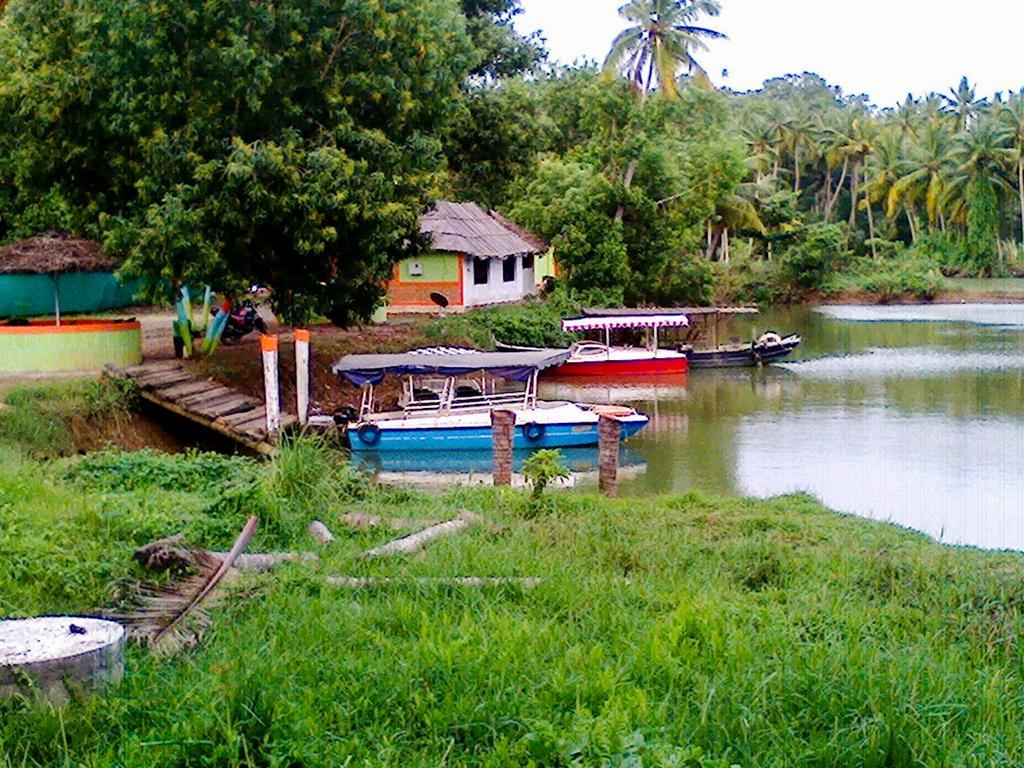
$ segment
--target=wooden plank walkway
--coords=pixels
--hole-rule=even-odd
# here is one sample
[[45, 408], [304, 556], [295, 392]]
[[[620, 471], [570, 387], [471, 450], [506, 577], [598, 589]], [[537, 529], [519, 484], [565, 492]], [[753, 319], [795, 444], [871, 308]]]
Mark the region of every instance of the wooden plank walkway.
[[[159, 361], [127, 368], [107, 370], [110, 377], [134, 380], [141, 398], [158, 407], [215, 432], [251, 450], [267, 455], [274, 454], [276, 436], [268, 436], [266, 429], [266, 410], [261, 402], [236, 390], [190, 372], [178, 361]], [[294, 414], [281, 413], [281, 431], [287, 430], [299, 421]]]

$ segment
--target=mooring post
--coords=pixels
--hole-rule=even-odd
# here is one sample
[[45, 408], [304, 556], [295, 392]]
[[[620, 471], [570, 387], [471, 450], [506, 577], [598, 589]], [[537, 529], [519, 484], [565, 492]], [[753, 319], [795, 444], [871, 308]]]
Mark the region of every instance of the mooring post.
[[296, 390], [298, 417], [300, 424], [304, 425], [308, 423], [309, 401], [309, 372], [310, 350], [310, 331], [301, 329], [294, 332], [295, 345], [296, 373]]
[[620, 438], [621, 438], [621, 425], [617, 418], [602, 415], [599, 419], [599, 488], [602, 494], [612, 497], [617, 495], [617, 480]]
[[515, 413], [507, 410], [493, 410], [491, 414], [493, 455], [493, 486], [506, 486], [511, 485], [512, 473], [513, 445], [513, 434], [515, 422]]
[[268, 436], [276, 435], [280, 427], [280, 403], [278, 373], [278, 336], [264, 335], [260, 337], [263, 362], [265, 393], [266, 427]]

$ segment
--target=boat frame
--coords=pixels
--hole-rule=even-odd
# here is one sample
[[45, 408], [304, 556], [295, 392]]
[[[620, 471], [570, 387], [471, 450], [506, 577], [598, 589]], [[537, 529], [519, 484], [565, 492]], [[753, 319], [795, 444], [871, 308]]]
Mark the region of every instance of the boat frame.
[[[664, 329], [687, 327], [690, 321], [684, 314], [669, 310], [657, 314], [638, 314], [626, 312], [605, 318], [587, 317], [570, 318], [562, 321], [562, 330], [568, 332], [591, 331], [603, 332], [605, 342], [589, 341], [577, 342], [570, 348], [570, 359], [555, 371], [554, 376], [579, 376], [592, 377], [684, 375], [689, 367], [686, 352], [661, 348], [659, 335]], [[612, 346], [612, 332], [616, 330], [642, 330], [645, 336], [644, 347]]]

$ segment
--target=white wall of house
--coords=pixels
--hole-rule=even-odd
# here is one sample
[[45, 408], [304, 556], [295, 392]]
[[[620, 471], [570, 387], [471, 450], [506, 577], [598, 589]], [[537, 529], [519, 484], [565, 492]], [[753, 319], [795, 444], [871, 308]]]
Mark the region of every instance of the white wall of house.
[[505, 261], [498, 259], [488, 259], [487, 282], [483, 284], [476, 284], [474, 258], [466, 256], [463, 260], [463, 270], [464, 302], [467, 307], [519, 301], [535, 292], [534, 269], [523, 270], [523, 257], [509, 257], [508, 261], [514, 264], [514, 273], [510, 273], [511, 280], [506, 281]]

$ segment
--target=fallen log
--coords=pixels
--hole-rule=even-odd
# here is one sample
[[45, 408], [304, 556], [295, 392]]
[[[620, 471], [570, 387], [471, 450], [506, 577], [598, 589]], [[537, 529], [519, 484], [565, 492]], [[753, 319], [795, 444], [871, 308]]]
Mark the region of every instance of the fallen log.
[[427, 586], [458, 586], [477, 587], [500, 586], [513, 586], [525, 589], [531, 589], [541, 584], [541, 578], [514, 577], [426, 577], [407, 579], [387, 578], [331, 576], [327, 578], [327, 583], [332, 586], [354, 589], [382, 586], [399, 586], [404, 585]]
[[471, 524], [480, 520], [479, 516], [467, 511], [462, 511], [458, 517], [429, 527], [416, 533], [401, 537], [362, 553], [361, 558], [366, 559], [402, 554], [413, 554], [420, 551], [430, 542], [438, 538], [458, 533], [468, 528]]
[[[197, 570], [204, 558], [213, 558], [223, 562], [229, 553], [183, 547], [179, 546], [183, 540], [183, 534], [177, 534], [140, 547], [133, 555], [134, 559], [147, 568], [158, 571], [179, 570]], [[233, 565], [240, 571], [257, 572], [267, 571], [285, 563], [317, 561], [318, 557], [316, 553], [308, 552], [296, 552], [292, 553], [251, 553], [238, 555]]]

